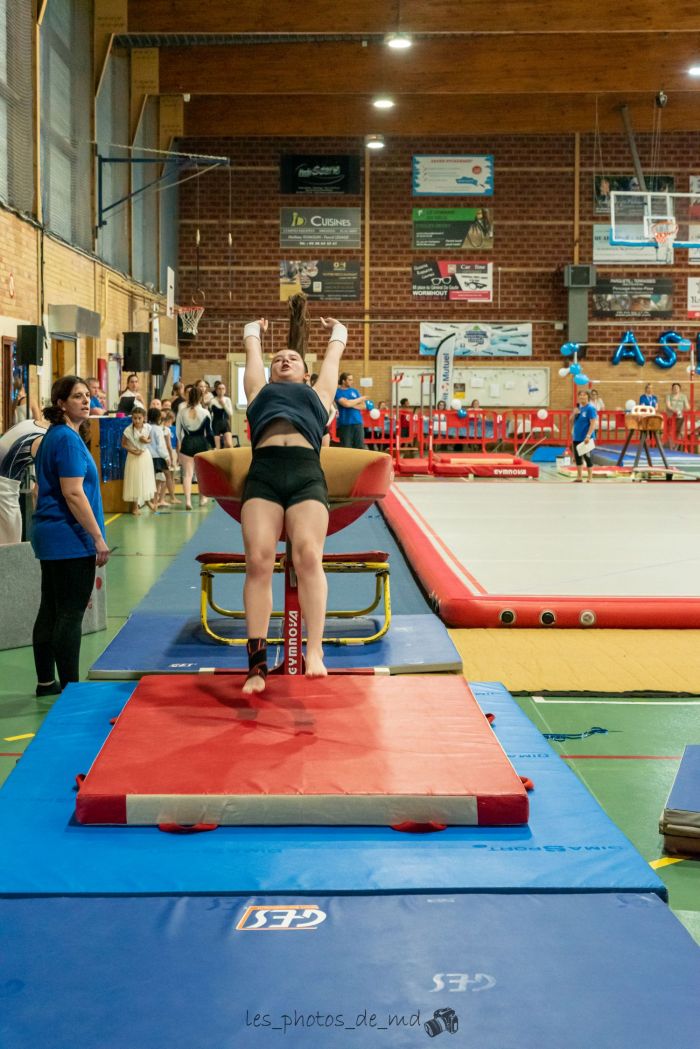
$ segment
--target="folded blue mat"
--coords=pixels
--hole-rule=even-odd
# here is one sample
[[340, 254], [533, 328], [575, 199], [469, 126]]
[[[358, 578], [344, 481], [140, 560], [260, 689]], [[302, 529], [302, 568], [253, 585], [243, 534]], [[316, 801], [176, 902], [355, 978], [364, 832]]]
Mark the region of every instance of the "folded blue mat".
[[[494, 727], [517, 772], [534, 780], [529, 826], [508, 828], [459, 827], [428, 835], [413, 835], [378, 827], [229, 827], [190, 836], [170, 835], [153, 828], [79, 826], [74, 820], [74, 775], [87, 772], [110, 728], [109, 719], [117, 715], [133, 690], [133, 682], [71, 684], [61, 696], [0, 793], [0, 894], [143, 894], [316, 893], [378, 893], [452, 891], [481, 892], [570, 892], [593, 891], [654, 892], [665, 898], [665, 886], [563, 761], [556, 755], [502, 685], [491, 683], [470, 686], [483, 709], [497, 715]], [[420, 677], [407, 680], [407, 687], [420, 688]]]

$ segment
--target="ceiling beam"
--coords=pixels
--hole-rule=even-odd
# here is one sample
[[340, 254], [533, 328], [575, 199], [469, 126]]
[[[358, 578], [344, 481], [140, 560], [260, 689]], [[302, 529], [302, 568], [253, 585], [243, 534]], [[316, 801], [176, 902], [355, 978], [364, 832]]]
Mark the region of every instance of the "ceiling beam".
[[698, 61], [698, 42], [695, 36], [658, 36], [639, 34], [576, 36], [560, 34], [525, 36], [438, 38], [419, 41], [409, 53], [396, 53], [377, 43], [363, 47], [361, 42], [321, 42], [161, 49], [160, 82], [163, 93], [280, 95], [287, 88], [298, 94], [346, 95], [357, 91], [420, 94], [488, 94], [617, 92], [623, 84], [637, 91], [688, 91], [693, 85], [686, 70]]
[[[594, 133], [596, 118], [596, 95], [498, 96], [474, 95], [451, 96], [448, 102], [438, 96], [404, 96], [394, 110], [379, 113], [373, 109], [367, 97], [297, 95], [193, 98], [184, 108], [186, 137], [240, 137], [261, 136], [342, 137], [377, 132], [399, 137], [414, 135], [537, 134]], [[598, 98], [598, 121], [600, 131], [623, 133], [620, 107], [627, 103], [636, 133], [653, 131], [654, 95], [618, 94]], [[700, 105], [697, 93], [675, 94], [663, 112], [662, 123], [664, 132], [700, 129]]]
[[556, 4], [535, 0], [469, 0], [356, 0], [340, 5], [336, 0], [317, 0], [312, 4], [290, 4], [288, 0], [235, 0], [210, 0], [197, 4], [187, 0], [129, 0], [129, 32], [172, 34], [241, 33], [337, 34], [352, 33], [372, 35], [397, 30], [400, 15], [400, 29], [416, 33], [528, 33], [599, 32], [607, 35], [620, 32], [668, 32], [683, 33], [700, 31], [700, 6], [693, 0], [620, 0], [612, 6], [608, 0], [557, 0]]

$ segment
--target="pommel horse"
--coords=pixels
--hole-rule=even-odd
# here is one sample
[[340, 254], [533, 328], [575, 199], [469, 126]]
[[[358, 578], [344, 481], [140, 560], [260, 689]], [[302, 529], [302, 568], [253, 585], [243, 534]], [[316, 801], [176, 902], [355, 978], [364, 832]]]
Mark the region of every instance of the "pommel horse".
[[[357, 519], [378, 500], [385, 497], [392, 479], [392, 464], [390, 456], [384, 453], [345, 448], [322, 448], [321, 463], [328, 487], [330, 507], [328, 534], [339, 532]], [[240, 521], [242, 493], [252, 458], [251, 448], [233, 448], [200, 453], [195, 457], [200, 494], [214, 498], [235, 520]], [[345, 618], [365, 614], [375, 608], [383, 595], [386, 619], [382, 628], [369, 637], [355, 638], [324, 638], [324, 642], [338, 644], [365, 644], [378, 639], [389, 629], [391, 615], [388, 554], [383, 551], [367, 551], [350, 554], [324, 554], [323, 565], [326, 572], [346, 571], [375, 572], [376, 588], [374, 604], [362, 611], [331, 613]], [[284, 661], [275, 671], [296, 676], [303, 673], [301, 615], [290, 540], [282, 533], [279, 538], [286, 541], [286, 553], [275, 560], [275, 571], [284, 571], [284, 612], [274, 614], [283, 616]], [[212, 590], [214, 574], [245, 573], [245, 555], [240, 553], [202, 553], [196, 558], [200, 564], [201, 590], [200, 617], [203, 629], [213, 639], [225, 644], [245, 644], [245, 639], [229, 639], [215, 633], [208, 622], [207, 607], [224, 616], [243, 618], [244, 612], [223, 609], [214, 602]], [[280, 643], [274, 639], [267, 639], [272, 643]]]

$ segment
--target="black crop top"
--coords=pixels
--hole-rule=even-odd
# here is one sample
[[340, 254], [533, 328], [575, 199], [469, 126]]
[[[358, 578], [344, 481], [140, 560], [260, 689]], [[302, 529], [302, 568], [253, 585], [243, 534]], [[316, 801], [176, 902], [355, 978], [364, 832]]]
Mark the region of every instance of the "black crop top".
[[303, 436], [320, 455], [321, 444], [328, 418], [328, 410], [323, 404], [315, 390], [304, 383], [270, 382], [261, 389], [248, 407], [246, 414], [250, 425], [252, 448], [256, 447], [268, 425], [274, 420], [285, 419]]

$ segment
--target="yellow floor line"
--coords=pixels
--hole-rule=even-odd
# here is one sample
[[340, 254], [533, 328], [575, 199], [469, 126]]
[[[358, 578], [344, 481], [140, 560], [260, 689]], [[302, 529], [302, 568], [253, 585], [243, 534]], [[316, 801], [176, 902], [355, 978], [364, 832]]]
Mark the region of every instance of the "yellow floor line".
[[673, 858], [669, 857], [665, 857], [655, 861], [651, 861], [649, 865], [653, 869], [657, 869], [677, 863], [684, 862], [684, 857]]
[[4, 741], [8, 742], [12, 742], [24, 740], [34, 738], [35, 734], [33, 733], [28, 733], [9, 737], [4, 737]]
[[123, 514], [117, 513], [105, 521], [105, 527], [110, 524]]

